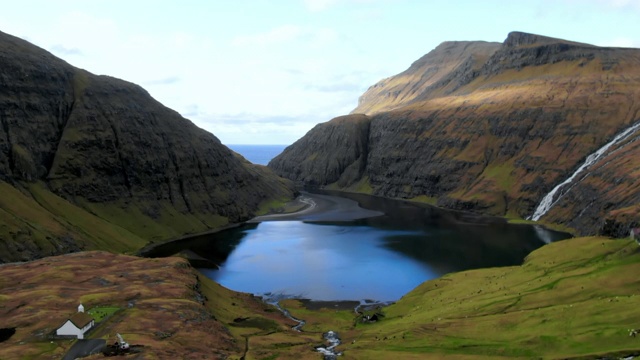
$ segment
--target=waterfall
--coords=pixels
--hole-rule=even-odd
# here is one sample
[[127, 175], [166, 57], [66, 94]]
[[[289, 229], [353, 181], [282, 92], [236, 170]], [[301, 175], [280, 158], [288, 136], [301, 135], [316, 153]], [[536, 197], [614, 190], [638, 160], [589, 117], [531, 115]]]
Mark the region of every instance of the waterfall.
[[625, 140], [640, 128], [640, 121], [634, 125], [628, 128], [614, 137], [614, 139], [587, 157], [584, 163], [567, 179], [553, 188], [542, 200], [536, 209], [534, 213], [529, 219], [535, 221], [537, 221], [551, 209], [564, 194], [562, 194], [554, 201], [557, 192], [564, 186], [573, 182], [576, 177], [582, 172], [598, 161], [606, 152], [611, 147]]

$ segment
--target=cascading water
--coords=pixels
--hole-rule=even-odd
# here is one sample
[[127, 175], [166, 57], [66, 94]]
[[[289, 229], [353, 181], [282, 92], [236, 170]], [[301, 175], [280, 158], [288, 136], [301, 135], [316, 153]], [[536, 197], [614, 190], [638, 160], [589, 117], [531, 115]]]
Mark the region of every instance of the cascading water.
[[609, 142], [595, 152], [589, 155], [585, 161], [571, 176], [551, 190], [542, 200], [529, 220], [537, 221], [551, 209], [566, 192], [561, 194], [554, 200], [557, 193], [566, 185], [572, 183], [577, 176], [599, 160], [607, 151], [611, 147], [625, 140], [640, 128], [640, 121], [617, 135]]

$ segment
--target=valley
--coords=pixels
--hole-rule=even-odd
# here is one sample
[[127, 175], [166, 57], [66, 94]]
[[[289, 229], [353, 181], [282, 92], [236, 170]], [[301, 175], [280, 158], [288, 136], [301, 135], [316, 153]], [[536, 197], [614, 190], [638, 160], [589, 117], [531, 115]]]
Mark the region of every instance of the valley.
[[[322, 334], [335, 330], [342, 341], [336, 349], [349, 359], [428, 358], [609, 358], [639, 356], [640, 346], [634, 334], [640, 323], [638, 272], [640, 248], [628, 235], [640, 226], [640, 85], [640, 49], [608, 48], [520, 32], [510, 32], [504, 42], [460, 41], [442, 43], [403, 72], [380, 81], [365, 92], [353, 112], [318, 125], [264, 166], [251, 163], [222, 144], [219, 139], [154, 99], [144, 88], [126, 81], [80, 69], [19, 38], [0, 32], [0, 281], [0, 359], [62, 359], [75, 341], [53, 335], [81, 302], [88, 309], [111, 309], [86, 336], [111, 342], [117, 332], [142, 351], [120, 358], [321, 359], [316, 347], [327, 346]], [[167, 242], [242, 226], [259, 227], [262, 215], [300, 241], [300, 229], [343, 244], [353, 239], [333, 237], [303, 223], [316, 220], [335, 233], [349, 232], [345, 224], [328, 224], [331, 215], [343, 220], [354, 214], [344, 207], [324, 212], [297, 197], [303, 189], [335, 191], [365, 207], [367, 201], [410, 201], [388, 212], [407, 222], [425, 223], [404, 210], [415, 205], [427, 213], [437, 205], [454, 225], [481, 219], [477, 229], [432, 246], [432, 256], [437, 247], [455, 249], [453, 258], [478, 259], [479, 267], [448, 268], [396, 297], [390, 306], [358, 306], [335, 297], [327, 300], [286, 298], [277, 304], [305, 323], [301, 330], [277, 308], [252, 294], [230, 290], [204, 276], [188, 259], [193, 253], [147, 259], [133, 254], [160, 248]], [[514, 250], [513, 242], [481, 239], [479, 228], [508, 222], [555, 228], [580, 236], [543, 245], [539, 236], [529, 231], [535, 243], [517, 260], [507, 263], [482, 263], [502, 249]], [[423, 234], [408, 251], [386, 222], [380, 224], [392, 241], [387, 246], [411, 256], [416, 248], [427, 249]], [[356, 247], [340, 251], [355, 260], [364, 250]], [[294, 215], [297, 224], [287, 224], [285, 213], [303, 211]], [[367, 218], [381, 215], [370, 208]], [[322, 254], [310, 259], [299, 259], [322, 262]], [[267, 256], [280, 259], [277, 251]]]

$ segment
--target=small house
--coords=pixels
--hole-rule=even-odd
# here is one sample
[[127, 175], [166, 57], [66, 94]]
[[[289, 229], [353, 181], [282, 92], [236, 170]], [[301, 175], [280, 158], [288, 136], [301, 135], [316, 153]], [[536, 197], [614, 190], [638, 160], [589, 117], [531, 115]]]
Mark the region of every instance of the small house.
[[91, 315], [84, 313], [84, 308], [81, 303], [78, 308], [78, 311], [66, 320], [63, 325], [56, 330], [56, 334], [59, 336], [75, 336], [79, 339], [83, 339], [85, 333], [95, 325], [95, 321]]

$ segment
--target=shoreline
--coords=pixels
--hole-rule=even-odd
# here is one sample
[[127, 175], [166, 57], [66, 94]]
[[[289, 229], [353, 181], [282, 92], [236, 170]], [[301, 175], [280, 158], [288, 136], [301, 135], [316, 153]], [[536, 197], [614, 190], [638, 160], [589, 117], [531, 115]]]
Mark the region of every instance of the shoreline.
[[223, 231], [239, 227], [245, 224], [247, 222], [240, 222], [226, 225], [222, 227], [199, 233], [193, 234], [185, 235], [181, 237], [167, 240], [156, 243], [149, 243], [131, 255], [135, 256], [148, 258], [149, 257], [153, 257], [152, 253], [160, 247], [163, 246], [178, 242], [183, 241], [189, 240], [197, 237], [209, 235], [217, 233]]
[[266, 221], [270, 221], [282, 219], [287, 219], [305, 214], [313, 211], [318, 205], [312, 198], [302, 194], [297, 197], [289, 203], [293, 203], [296, 202], [305, 204], [298, 210], [291, 212], [276, 213], [272, 214], [268, 214], [257, 216], [247, 221], [247, 223], [252, 223]]
[[[378, 211], [370, 210], [360, 207], [356, 201], [349, 199], [330, 195], [314, 194], [302, 191], [300, 196], [291, 201], [306, 204], [301, 209], [288, 213], [271, 214], [258, 216], [242, 222], [225, 225], [225, 226], [199, 233], [186, 235], [176, 238], [156, 243], [151, 243], [136, 251], [133, 255], [143, 257], [154, 257], [154, 253], [160, 248], [171, 244], [217, 233], [223, 231], [236, 228], [248, 224], [252, 224], [269, 221], [347, 221], [376, 216], [383, 215], [383, 213]], [[185, 257], [191, 261], [191, 258]]]
[[355, 200], [334, 195], [311, 193], [302, 191], [300, 196], [295, 200], [307, 205], [303, 208], [295, 212], [278, 214], [271, 214], [259, 216], [247, 221], [247, 223], [257, 223], [265, 221], [349, 221], [384, 215], [384, 212], [364, 208]]

